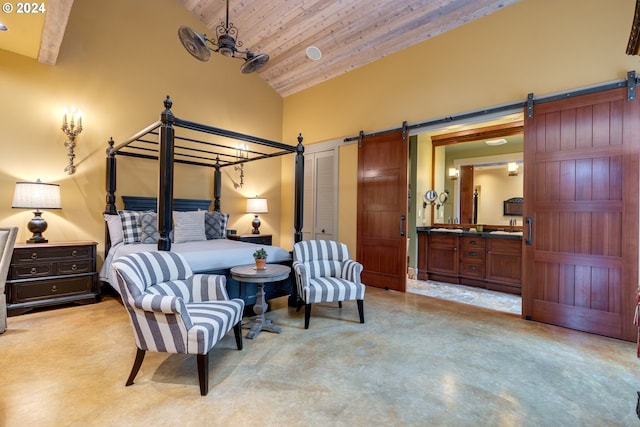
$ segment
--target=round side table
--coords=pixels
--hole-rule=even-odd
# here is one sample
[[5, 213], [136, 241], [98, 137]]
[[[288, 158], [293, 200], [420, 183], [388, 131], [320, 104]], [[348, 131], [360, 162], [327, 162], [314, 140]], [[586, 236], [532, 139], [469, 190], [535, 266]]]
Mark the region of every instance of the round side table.
[[272, 323], [271, 320], [266, 319], [264, 314], [267, 309], [267, 304], [265, 299], [264, 284], [279, 281], [288, 278], [291, 270], [288, 266], [277, 264], [266, 264], [266, 268], [261, 270], [257, 270], [254, 265], [246, 265], [233, 267], [230, 271], [232, 278], [239, 282], [254, 283], [258, 284], [258, 293], [256, 299], [256, 303], [254, 306], [254, 311], [257, 315], [250, 325], [250, 329], [246, 337], [249, 339], [253, 339], [263, 330], [276, 333], [281, 333], [282, 328]]

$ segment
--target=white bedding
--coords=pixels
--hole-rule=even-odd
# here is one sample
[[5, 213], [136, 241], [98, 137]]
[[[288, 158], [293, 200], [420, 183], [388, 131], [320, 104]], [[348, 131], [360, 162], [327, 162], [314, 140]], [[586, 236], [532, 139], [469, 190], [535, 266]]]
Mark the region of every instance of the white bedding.
[[[267, 262], [274, 263], [291, 260], [291, 256], [289, 252], [282, 248], [274, 246], [267, 246], [224, 239], [212, 239], [214, 240], [194, 241], [171, 244], [171, 251], [178, 252], [184, 256], [194, 273], [199, 273], [214, 270], [228, 269], [235, 266], [254, 264], [253, 253], [256, 249], [264, 247], [268, 254]], [[117, 286], [113, 276], [111, 264], [117, 258], [132, 253], [157, 250], [157, 244], [126, 244], [120, 243], [111, 247], [99, 274], [100, 280], [107, 282], [117, 291]]]

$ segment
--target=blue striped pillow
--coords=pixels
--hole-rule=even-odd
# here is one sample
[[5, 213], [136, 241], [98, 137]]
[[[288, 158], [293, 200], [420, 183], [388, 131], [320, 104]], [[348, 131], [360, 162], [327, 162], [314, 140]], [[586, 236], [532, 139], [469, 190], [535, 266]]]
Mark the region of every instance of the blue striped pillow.
[[206, 240], [205, 225], [205, 211], [193, 211], [183, 212], [173, 211], [174, 235], [174, 242], [177, 243], [191, 241], [197, 241]]

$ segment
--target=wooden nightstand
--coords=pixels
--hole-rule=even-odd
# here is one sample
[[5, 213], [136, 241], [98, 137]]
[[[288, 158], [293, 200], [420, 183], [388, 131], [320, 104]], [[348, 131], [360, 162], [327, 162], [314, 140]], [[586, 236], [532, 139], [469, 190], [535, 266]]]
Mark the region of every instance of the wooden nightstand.
[[233, 234], [231, 235], [227, 235], [227, 239], [233, 240], [251, 243], [266, 245], [272, 245], [272, 234], [247, 234], [241, 235]]
[[34, 308], [72, 302], [81, 303], [90, 303], [99, 301], [100, 297], [96, 267], [96, 242], [80, 241], [73, 242], [38, 244], [16, 244], [14, 249], [6, 285], [7, 309], [9, 315], [22, 314]]

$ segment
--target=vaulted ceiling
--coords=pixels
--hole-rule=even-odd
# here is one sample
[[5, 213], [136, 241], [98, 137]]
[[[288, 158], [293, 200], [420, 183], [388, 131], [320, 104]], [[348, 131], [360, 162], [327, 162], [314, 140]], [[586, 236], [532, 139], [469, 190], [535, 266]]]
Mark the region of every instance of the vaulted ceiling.
[[[268, 53], [270, 61], [256, 73], [283, 97], [315, 85], [438, 35], [515, 3], [520, 0], [418, 0], [414, 1], [394, 0], [230, 0], [229, 19], [239, 30], [237, 39], [243, 43], [243, 49], [249, 49], [256, 53]], [[0, 32], [0, 48], [36, 58], [41, 62], [55, 65], [73, 0], [50, 0], [46, 3], [47, 13], [41, 21], [16, 22], [17, 14], [3, 14], [0, 21], [9, 27], [10, 31]], [[215, 28], [226, 19], [226, 0], [179, 0], [203, 22], [203, 27], [195, 30], [215, 36]], [[306, 48], [316, 46], [322, 53], [320, 60], [312, 60], [306, 54]], [[24, 41], [29, 39], [27, 31], [31, 34], [41, 34], [41, 39], [29, 46], [24, 46]]]

